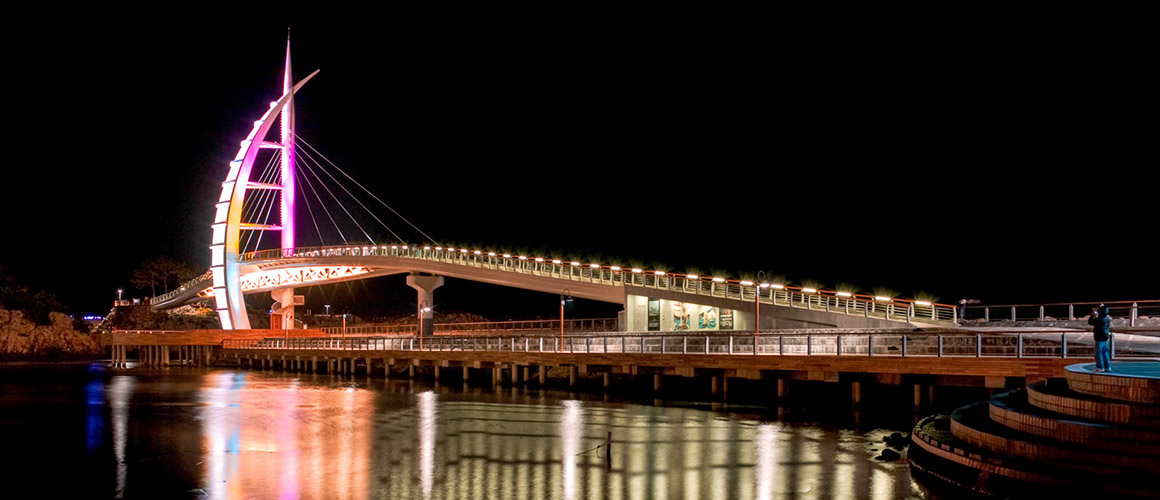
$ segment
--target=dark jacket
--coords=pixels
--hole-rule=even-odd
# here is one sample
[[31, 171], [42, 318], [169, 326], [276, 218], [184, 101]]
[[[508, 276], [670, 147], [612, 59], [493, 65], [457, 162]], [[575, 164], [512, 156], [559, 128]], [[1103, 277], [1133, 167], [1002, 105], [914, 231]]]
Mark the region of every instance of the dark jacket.
[[1088, 323], [1093, 326], [1094, 340], [1098, 342], [1103, 341], [1108, 341], [1110, 337], [1110, 330], [1112, 319], [1109, 314], [1107, 306], [1101, 306], [1098, 310], [1097, 315], [1090, 317]]

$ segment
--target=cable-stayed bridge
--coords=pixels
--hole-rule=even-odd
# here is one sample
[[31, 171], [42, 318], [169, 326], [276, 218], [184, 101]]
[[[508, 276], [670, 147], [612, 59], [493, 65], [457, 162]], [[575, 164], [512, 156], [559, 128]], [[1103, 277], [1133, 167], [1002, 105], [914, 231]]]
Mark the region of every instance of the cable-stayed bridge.
[[[418, 291], [417, 304], [434, 304], [432, 292], [443, 284], [444, 276], [620, 304], [624, 306], [620, 328], [636, 331], [715, 330], [753, 330], [791, 328], [876, 328], [912, 325], [952, 325], [957, 323], [956, 309], [950, 305], [797, 286], [766, 279], [738, 279], [555, 258], [519, 253], [439, 245], [294, 132], [294, 96], [318, 71], [293, 84], [288, 41], [282, 94], [254, 123], [227, 169], [211, 226], [211, 266], [208, 272], [151, 302], [153, 309], [167, 309], [212, 297], [223, 329], [250, 329], [244, 294], [271, 293], [282, 330], [295, 328], [295, 289], [314, 285], [408, 273], [407, 283]], [[385, 207], [423, 242], [409, 244], [366, 205]], [[263, 236], [271, 231], [280, 233], [279, 247], [262, 249]], [[307, 233], [313, 228], [320, 245], [300, 245], [298, 235]], [[380, 227], [390, 233], [392, 243], [369, 244]], [[337, 220], [352, 220], [356, 236], [347, 238]], [[424, 323], [433, 318], [429, 307], [420, 308]], [[277, 121], [280, 134], [277, 141], [268, 139]], [[310, 224], [295, 219], [304, 212]], [[369, 230], [359, 220], [378, 224]]]

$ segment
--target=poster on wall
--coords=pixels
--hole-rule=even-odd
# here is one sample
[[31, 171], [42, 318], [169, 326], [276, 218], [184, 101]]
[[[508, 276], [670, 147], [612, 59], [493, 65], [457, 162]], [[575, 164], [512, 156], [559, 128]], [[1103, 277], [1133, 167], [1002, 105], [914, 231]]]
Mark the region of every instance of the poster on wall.
[[720, 313], [719, 330], [734, 330], [734, 314], [733, 310], [727, 309], [721, 309]]
[[[696, 330], [717, 330], [719, 327], [719, 317], [718, 308], [675, 301], [671, 303], [671, 310], [673, 317], [673, 331]], [[729, 321], [732, 322], [731, 316]]]
[[659, 299], [650, 298], [648, 302], [648, 312], [647, 327], [648, 331], [659, 331], [661, 328], [661, 307]]

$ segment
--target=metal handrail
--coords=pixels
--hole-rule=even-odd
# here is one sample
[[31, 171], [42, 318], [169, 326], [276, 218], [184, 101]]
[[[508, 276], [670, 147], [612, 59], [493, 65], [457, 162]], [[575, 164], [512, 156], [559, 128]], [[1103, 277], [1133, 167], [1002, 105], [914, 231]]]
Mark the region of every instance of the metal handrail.
[[212, 280], [212, 271], [206, 271], [206, 272], [182, 284], [173, 290], [158, 296], [154, 297], [150, 300], [150, 303], [162, 303], [173, 298], [200, 283]]
[[[489, 336], [393, 337], [339, 337], [269, 338], [261, 340], [225, 340], [222, 347], [234, 349], [285, 349], [363, 351], [475, 351], [506, 352], [668, 354], [782, 355], [1005, 358], [1066, 358], [1093, 359], [1095, 348], [1089, 333], [1072, 331], [1041, 331], [1037, 332], [939, 333], [854, 333], [846, 332], [797, 334], [681, 335], [612, 332], [601, 335], [569, 336]], [[1160, 352], [1141, 351], [1132, 347], [1140, 341], [1120, 341], [1112, 340], [1113, 358], [1160, 358]], [[1145, 333], [1160, 334], [1160, 330]]]
[[[561, 322], [557, 319], [550, 320], [529, 320], [494, 322], [434, 323], [434, 334], [441, 335], [452, 332], [536, 332], [559, 331]], [[394, 334], [415, 334], [418, 327], [414, 324], [401, 324], [399, 325], [375, 325], [320, 328], [324, 333], [331, 334]], [[564, 320], [564, 330], [572, 332], [599, 332], [616, 331], [619, 323], [617, 318], [598, 318], [596, 319], [578, 319]]]
[[982, 305], [964, 305], [961, 316], [963, 321], [1003, 322], [1042, 321], [1060, 320], [1075, 321], [1088, 317], [1091, 309], [1103, 304], [1109, 307], [1109, 311], [1114, 319], [1126, 321], [1130, 326], [1135, 326], [1138, 319], [1150, 317], [1160, 319], [1160, 300], [1141, 300], [1137, 301], [1084, 302], [1033, 304]]
[[952, 305], [913, 300], [845, 293], [828, 290], [816, 290], [793, 286], [668, 272], [534, 257], [515, 254], [440, 247], [401, 245], [351, 245], [261, 250], [242, 254], [240, 262], [274, 261], [289, 258], [349, 256], [353, 257], [376, 256], [408, 258], [504, 271], [565, 280], [619, 286], [631, 286], [652, 288], [745, 301], [757, 300], [762, 303], [822, 310], [831, 312], [882, 318], [901, 322], [958, 323], [958, 309]]

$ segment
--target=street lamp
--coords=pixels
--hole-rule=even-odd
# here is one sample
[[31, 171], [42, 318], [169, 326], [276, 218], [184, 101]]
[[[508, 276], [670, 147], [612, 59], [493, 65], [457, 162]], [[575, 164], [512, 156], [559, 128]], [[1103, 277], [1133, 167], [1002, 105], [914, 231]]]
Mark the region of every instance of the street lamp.
[[332, 307], [328, 304], [327, 303], [324, 307], [326, 308], [326, 314], [329, 318], [330, 314], [330, 307]]
[[118, 298], [118, 302], [120, 302], [122, 299], [123, 289], [119, 289], [121, 288], [117, 289]]
[[560, 297], [560, 342], [558, 350], [562, 351], [564, 340], [564, 327], [565, 307], [567, 303], [572, 301], [569, 289], [564, 289]]
[[[759, 270], [757, 273], [755, 288], [755, 325], [754, 330], [755, 336], [760, 330], [760, 294], [762, 286], [767, 286], [766, 281], [766, 276], [764, 272]], [[756, 343], [755, 348], [756, 350]]]
[[418, 306], [418, 315], [417, 319], [418, 323], [418, 335], [420, 339], [420, 344], [424, 333], [425, 321], [425, 313], [431, 311], [427, 301], [423, 300]]

